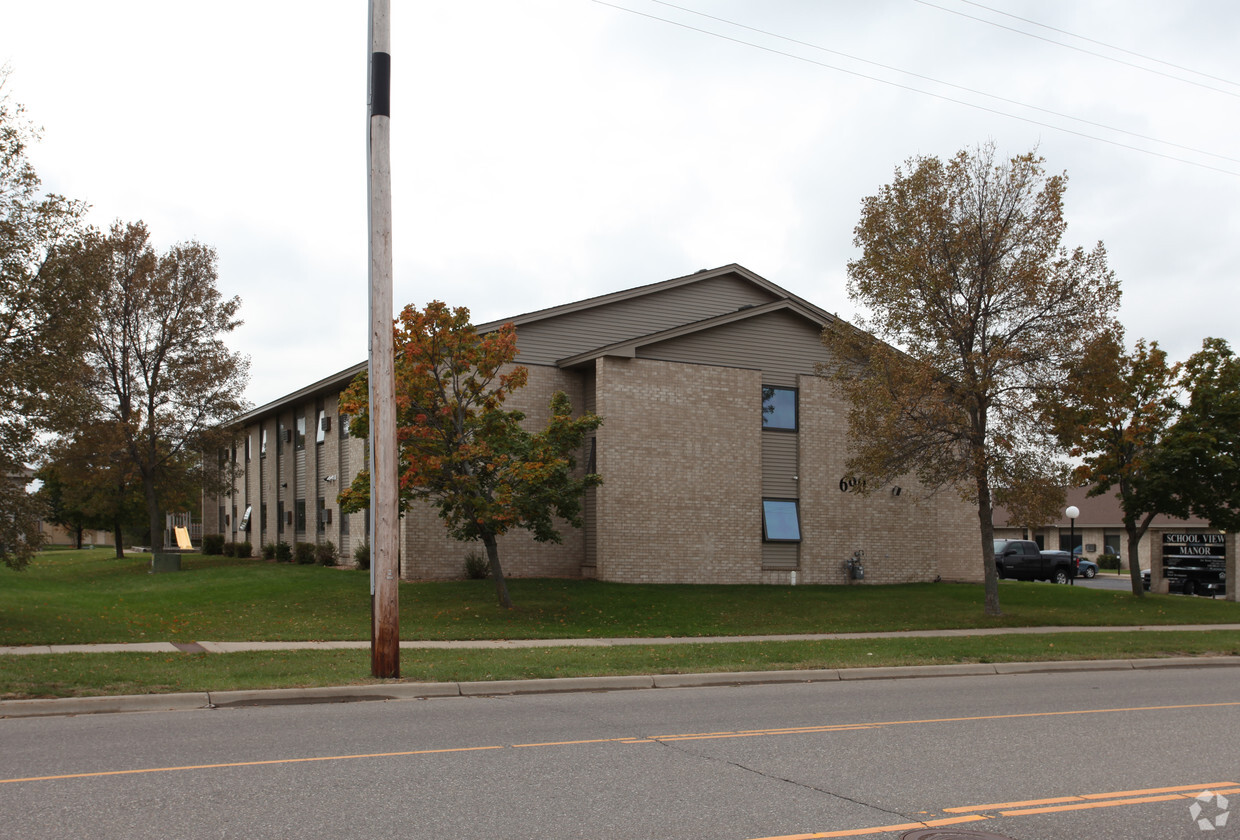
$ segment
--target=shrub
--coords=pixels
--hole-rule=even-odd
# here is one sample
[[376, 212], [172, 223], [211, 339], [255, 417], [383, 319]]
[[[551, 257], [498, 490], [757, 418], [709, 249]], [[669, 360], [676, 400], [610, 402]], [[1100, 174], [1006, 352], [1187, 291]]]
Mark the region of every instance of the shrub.
[[292, 562], [292, 549], [289, 543], [281, 541], [276, 546], [276, 558], [278, 562]]
[[1097, 562], [1100, 568], [1105, 569], [1110, 569], [1118, 571], [1120, 567], [1120, 559], [1118, 555], [1112, 554], [1102, 554], [1097, 558]]
[[316, 547], [314, 543], [301, 542], [297, 542], [293, 550], [293, 558], [296, 563], [301, 564], [314, 564], [316, 556]]
[[326, 566], [336, 566], [338, 558], [338, 553], [335, 544], [329, 540], [316, 547], [316, 561], [320, 564]]
[[371, 555], [370, 546], [368, 540], [359, 544], [353, 551], [353, 557], [359, 569], [366, 570], [370, 569]]
[[252, 543], [248, 541], [243, 541], [235, 544], [235, 556], [241, 558], [248, 558], [252, 556], [253, 550]]
[[223, 554], [225, 541], [223, 534], [210, 534], [202, 536], [202, 554], [214, 556]]
[[262, 557], [266, 560], [275, 560], [277, 556], [277, 545], [273, 542], [267, 542], [262, 548]]
[[236, 542], [228, 541], [223, 544], [222, 555], [228, 557], [232, 557], [236, 556]]
[[466, 579], [479, 580], [487, 579], [490, 575], [490, 569], [489, 562], [484, 555], [472, 550], [465, 555], [464, 562]]

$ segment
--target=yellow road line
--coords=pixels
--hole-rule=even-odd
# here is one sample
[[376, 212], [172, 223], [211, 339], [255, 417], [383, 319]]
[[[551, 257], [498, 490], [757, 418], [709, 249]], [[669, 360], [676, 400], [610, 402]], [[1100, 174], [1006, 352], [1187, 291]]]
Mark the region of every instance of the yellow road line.
[[4, 779], [0, 779], [0, 784], [73, 779], [197, 770], [285, 764], [394, 757], [448, 753], [495, 750], [505, 749], [503, 746], [485, 746], [438, 749], [433, 749], [378, 753], [246, 761], [196, 765], [190, 765], [91, 772]]
[[861, 836], [865, 835], [927, 828], [973, 822], [989, 819], [989, 817], [978, 815], [968, 816], [862, 828], [789, 835], [782, 835], [755, 839], [759, 840], [816, 840], [820, 838], [831, 838]]
[[1214, 783], [1110, 792], [1106, 793], [1083, 794], [1053, 798], [985, 804], [941, 809], [946, 813], [957, 813], [1052, 805], [1099, 799], [1109, 799], [1191, 791], [1195, 793], [1206, 789], [1213, 790], [1217, 788], [1235, 786], [1235, 782], [1219, 782]]
[[1136, 804], [1168, 801], [1193, 797], [1183, 794], [1172, 794], [1103, 801], [1078, 802], [1073, 804], [1011, 810], [999, 812], [1004, 816], [1030, 815], [1112, 807]]
[[[520, 748], [551, 747], [597, 743], [638, 744], [726, 738], [744, 738], [792, 734], [820, 734], [925, 724], [972, 722], [1075, 715], [1086, 715], [1228, 707], [1240, 706], [1240, 701], [1231, 702], [1103, 709], [1071, 710], [911, 720], [764, 729], [607, 738], [491, 746], [414, 750], [393, 752], [262, 760], [165, 767], [142, 768], [0, 779], [0, 784], [153, 773], [299, 763], [384, 758]], [[945, 809], [946, 812], [962, 812], [968, 810], [993, 810], [1000, 807], [1046, 804], [1073, 801], [1071, 797], [1027, 803], [1004, 803], [994, 806], [977, 806], [970, 808]]]

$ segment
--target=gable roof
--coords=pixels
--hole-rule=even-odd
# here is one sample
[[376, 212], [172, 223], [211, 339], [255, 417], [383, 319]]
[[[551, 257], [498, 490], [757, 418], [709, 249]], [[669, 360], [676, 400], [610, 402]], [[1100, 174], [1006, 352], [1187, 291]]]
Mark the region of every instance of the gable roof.
[[477, 329], [481, 332], [497, 329], [508, 322], [518, 326], [560, 316], [590, 310], [713, 279], [727, 275], [738, 277], [778, 298], [794, 302], [809, 311], [816, 312], [824, 324], [833, 319], [830, 314], [744, 267], [735, 263], [712, 269], [703, 269], [688, 275], [577, 301], [479, 325]]
[[[833, 315], [738, 264], [733, 263], [712, 269], [704, 269], [691, 274], [547, 308], [477, 325], [478, 332], [487, 333], [511, 322], [517, 327], [520, 345], [522, 325], [536, 333], [555, 329], [548, 322], [558, 318], [584, 316], [586, 320], [607, 318], [609, 314], [628, 305], [699, 284], [706, 290], [715, 282], [731, 282], [751, 290], [742, 300], [765, 300], [761, 303], [744, 303], [738, 307], [733, 300], [712, 300], [706, 310], [713, 313], [704, 318], [687, 309], [683, 313], [655, 307], [663, 322], [658, 329], [647, 333], [650, 324], [635, 320], [620, 327], [613, 322], [609, 335], [597, 346], [579, 336], [571, 353], [553, 360], [560, 368], [578, 365], [606, 355], [633, 356], [643, 346], [781, 311], [794, 313], [821, 328], [835, 320]], [[268, 416], [283, 409], [342, 389], [359, 373], [365, 371], [368, 363], [363, 361], [243, 414], [235, 422], [246, 423]]]
[[816, 307], [805, 305], [797, 299], [785, 298], [764, 304], [746, 306], [731, 312], [602, 346], [558, 360], [559, 367], [571, 367], [605, 356], [635, 358], [642, 347], [708, 330], [776, 312], [791, 312], [821, 328], [834, 320], [831, 316]]

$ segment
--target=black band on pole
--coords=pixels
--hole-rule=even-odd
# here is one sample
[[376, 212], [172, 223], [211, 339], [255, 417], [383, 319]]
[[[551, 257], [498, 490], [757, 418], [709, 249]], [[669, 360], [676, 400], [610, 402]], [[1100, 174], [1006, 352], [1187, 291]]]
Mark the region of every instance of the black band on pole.
[[390, 54], [385, 52], [373, 52], [371, 58], [371, 116], [390, 116], [390, 83], [391, 61]]

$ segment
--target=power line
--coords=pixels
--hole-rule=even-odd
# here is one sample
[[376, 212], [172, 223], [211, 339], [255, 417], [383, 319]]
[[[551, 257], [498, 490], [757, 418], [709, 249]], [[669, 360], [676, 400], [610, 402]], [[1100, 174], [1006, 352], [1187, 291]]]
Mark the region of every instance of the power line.
[[1051, 31], [1056, 32], [1110, 49], [1178, 70], [1239, 87], [1240, 83], [1160, 59], [1068, 31], [1047, 25], [1031, 19], [1025, 18], [969, 0], [960, 0], [960, 2]]
[[[1057, 131], [1121, 148], [1239, 178], [1240, 173], [1208, 164], [1135, 146], [1007, 112], [874, 76], [727, 35], [601, 0], [590, 1], [620, 11], [657, 21], [737, 44], [901, 89], [955, 104]], [[1224, 156], [1205, 153], [1220, 158]], [[731, 22], [721, 19], [716, 19], [726, 23]], [[653, 0], [660, 3], [664, 0]], [[1171, 145], [1162, 141], [1154, 141]]]
[[1189, 152], [1240, 164], [1240, 159], [1165, 140], [1064, 113], [978, 90], [855, 56], [808, 42], [799, 40], [678, 5], [666, 0], [650, 0], [655, 3], [756, 33], [848, 59], [854, 61], [931, 82], [946, 87], [1061, 118]]
[[925, 0], [913, 0], [919, 4], [1031, 38], [1049, 43], [1149, 73], [1161, 76], [1225, 95], [1240, 98], [1240, 93], [1224, 90], [1199, 82], [1123, 60], [1041, 36], [936, 4]]

